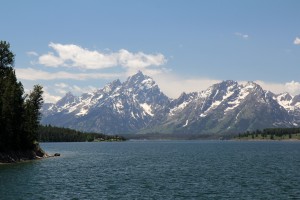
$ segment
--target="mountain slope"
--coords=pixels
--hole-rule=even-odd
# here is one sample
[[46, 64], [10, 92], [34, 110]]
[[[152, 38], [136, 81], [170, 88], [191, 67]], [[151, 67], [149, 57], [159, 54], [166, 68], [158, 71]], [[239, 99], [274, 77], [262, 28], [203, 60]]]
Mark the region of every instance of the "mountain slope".
[[263, 90], [258, 84], [251, 82], [240, 84], [234, 81], [225, 81], [213, 85], [203, 92], [183, 93], [178, 99], [171, 99], [162, 93], [153, 79], [145, 75], [140, 71], [122, 83], [118, 80], [111, 82], [101, 89], [91, 93], [82, 94], [79, 98], [69, 93], [55, 104], [45, 104], [42, 111], [43, 114], [42, 123], [78, 129], [79, 130], [101, 132], [111, 134], [156, 132], [167, 133], [201, 134], [206, 133], [234, 133], [242, 131], [253, 130], [271, 127], [290, 127], [300, 125], [300, 95], [294, 97], [286, 93], [284, 94], [276, 95], [271, 92]]
[[[140, 72], [130, 77], [123, 83], [117, 80], [105, 86], [104, 88], [92, 93], [87, 93], [80, 96], [81, 97], [69, 100], [71, 95], [67, 94], [64, 98], [51, 107], [48, 104], [43, 111], [46, 115], [42, 119], [42, 124], [54, 124], [58, 126], [63, 126], [73, 128], [80, 130], [101, 132], [118, 134], [123, 133], [136, 132], [142, 128], [146, 127], [157, 112], [168, 105], [170, 101], [169, 98], [162, 93], [155, 82], [149, 77]], [[49, 107], [55, 112], [49, 113]]]

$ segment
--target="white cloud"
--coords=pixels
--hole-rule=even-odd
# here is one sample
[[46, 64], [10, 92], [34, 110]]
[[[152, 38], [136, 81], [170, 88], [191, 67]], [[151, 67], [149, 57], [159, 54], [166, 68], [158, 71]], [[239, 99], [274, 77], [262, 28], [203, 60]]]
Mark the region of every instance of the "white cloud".
[[254, 81], [258, 84], [265, 90], [268, 90], [276, 94], [278, 94], [286, 92], [290, 93], [292, 95], [296, 95], [300, 94], [300, 83], [298, 82], [293, 81], [284, 83], [277, 83], [267, 82], [259, 80], [256, 80], [258, 81]]
[[249, 39], [249, 35], [248, 34], [244, 34], [239, 32], [237, 32], [233, 34], [235, 34], [235, 35], [243, 39], [247, 39], [245, 40]]
[[157, 83], [162, 91], [168, 96], [172, 98], [177, 98], [184, 92], [188, 93], [190, 92], [194, 92], [206, 90], [207, 88], [216, 83], [221, 82], [221, 80], [212, 79], [201, 77], [203, 78], [184, 78], [169, 72], [170, 73], [162, 73], [154, 75], [153, 76], [154, 79]]
[[54, 87], [51, 87], [55, 92], [61, 95], [65, 95], [68, 92], [72, 92], [70, 93], [81, 95], [79, 94], [86, 93], [93, 91], [97, 90], [95, 89], [98, 89], [92, 86], [91, 85], [82, 87], [75, 85], [69, 85], [65, 83], [58, 83], [54, 84]]
[[127, 51], [129, 50], [122, 49], [116, 52], [103, 53], [103, 52], [89, 50], [73, 44], [69, 44], [65, 45], [57, 43], [50, 43], [49, 47], [55, 51], [39, 56], [38, 63], [48, 67], [70, 67], [84, 69], [98, 69], [109, 68], [119, 66], [126, 68], [132, 68], [136, 69], [145, 68], [151, 66], [160, 66], [166, 63], [166, 58], [161, 54], [146, 54], [142, 52], [134, 53]]
[[298, 37], [296, 37], [294, 41], [295, 46], [296, 45], [300, 45], [300, 38]]
[[65, 83], [57, 83], [53, 85], [49, 85], [43, 88], [44, 92], [43, 98], [44, 96], [44, 101], [48, 103], [54, 103], [61, 99], [66, 93], [70, 92], [75, 95], [82, 95], [80, 94], [91, 92], [96, 90], [97, 88], [94, 87], [90, 85], [81, 87], [76, 85], [69, 85]]
[[67, 88], [68, 86], [68, 84], [64, 83], [56, 83], [55, 86], [61, 88]]
[[30, 52], [26, 52], [28, 56], [38, 56], [38, 53], [37, 53], [33, 51], [28, 51]]
[[48, 92], [47, 87], [44, 87], [43, 90], [44, 91], [43, 96], [44, 101], [48, 103], [54, 103], [61, 99], [61, 96], [50, 94], [50, 92]]
[[35, 69], [31, 68], [16, 68], [16, 74], [19, 79], [28, 80], [47, 80], [66, 79], [78, 80], [97, 79], [109, 79], [116, 78], [122, 76], [121, 74], [98, 73], [71, 73], [63, 71], [55, 72], [49, 72]]
[[64, 60], [59, 57], [55, 56], [52, 52], [48, 52], [50, 53], [43, 55], [39, 57], [39, 62], [38, 60], [39, 64], [40, 64], [50, 67], [57, 67], [61, 65], [64, 65]]
[[[207, 78], [203, 77], [197, 78], [196, 77], [192, 78], [187, 78], [181, 77], [177, 75], [169, 73], [162, 73], [153, 75], [154, 80], [155, 80], [163, 92], [168, 96], [172, 98], [178, 98], [182, 92], [197, 92], [202, 91], [207, 89], [214, 84], [221, 82], [222, 80]], [[257, 80], [253, 82], [255, 82], [261, 86], [264, 90], [268, 90], [276, 94], [287, 92], [292, 95], [296, 95], [300, 94], [300, 82], [293, 81], [284, 83], [276, 83], [268, 82]], [[241, 84], [248, 81], [237, 81]]]
[[[151, 75], [158, 85], [163, 92], [168, 96], [172, 98], [178, 98], [183, 91], [187, 93], [192, 92], [199, 92], [207, 89], [214, 84], [222, 82], [222, 80], [206, 78], [205, 77], [199, 78], [185, 78], [169, 72], [162, 73], [158, 73]], [[86, 86], [71, 85], [61, 82], [47, 87], [48, 89], [45, 93], [45, 102], [55, 102], [62, 97], [68, 92], [71, 92], [76, 95], [80, 95], [83, 93], [92, 92], [99, 88], [90, 85]], [[276, 94], [279, 94], [284, 92], [288, 92], [292, 95], [300, 94], [300, 83], [294, 81], [283, 83], [274, 83], [257, 80], [253, 82], [255, 82], [261, 86], [264, 90], [268, 90]], [[237, 81], [241, 84], [248, 82], [246, 81]]]
[[90, 92], [97, 90], [97, 88], [92, 86], [81, 87], [76, 85], [74, 85], [70, 87], [70, 91], [75, 94], [89, 93]]
[[300, 94], [300, 84], [299, 82], [291, 81], [292, 82], [285, 83], [285, 86], [288, 92], [294, 95], [299, 94]]
[[146, 54], [142, 52], [139, 52], [135, 54], [131, 53], [128, 51], [124, 49], [122, 49], [117, 53], [116, 57], [117, 57], [120, 64], [121, 65], [125, 67], [138, 69], [139, 68], [144, 68], [152, 65], [155, 66], [159, 66], [165, 63], [167, 61], [166, 60], [162, 54], [155, 54], [157, 55], [151, 54]]
[[[255, 80], [257, 81], [253, 81], [258, 84], [265, 90], [271, 91], [272, 92], [276, 94], [281, 94], [279, 93], [287, 92], [286, 88], [285, 87], [285, 83], [281, 83], [267, 82], [260, 80]], [[247, 82], [245, 81], [240, 81], [243, 82]]]

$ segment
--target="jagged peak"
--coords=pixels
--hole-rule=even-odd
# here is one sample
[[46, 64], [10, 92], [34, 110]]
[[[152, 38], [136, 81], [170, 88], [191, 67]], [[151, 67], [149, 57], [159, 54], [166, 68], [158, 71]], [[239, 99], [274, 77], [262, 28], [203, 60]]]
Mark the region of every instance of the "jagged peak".
[[144, 76], [143, 72], [141, 70], [137, 70], [139, 71], [134, 75]]
[[121, 85], [122, 84], [120, 80], [118, 79], [115, 80], [110, 83], [110, 85], [117, 86]]
[[212, 94], [216, 92], [221, 91], [225, 92], [229, 90], [227, 89], [231, 90], [238, 87], [238, 83], [236, 81], [231, 80], [227, 80], [214, 84], [205, 91], [203, 92], [207, 94]]
[[225, 80], [221, 82], [221, 84], [232, 85], [238, 85], [237, 81], [231, 80]]
[[148, 76], [143, 74], [143, 72], [139, 70], [136, 74], [132, 74], [134, 75], [128, 77], [128, 79], [142, 79], [150, 77]]
[[75, 96], [70, 92], [68, 92], [64, 95], [66, 96], [64, 96], [59, 100], [58, 100], [56, 104], [59, 105], [75, 101], [76, 97], [77, 96]]
[[246, 89], [250, 89], [254, 90], [255, 89], [262, 90], [263, 91], [262, 87], [258, 84], [253, 81], [248, 81], [247, 83], [243, 84], [242, 83], [242, 87], [244, 87]]
[[277, 95], [276, 96], [276, 97], [281, 99], [282, 100], [290, 100], [294, 97], [287, 92], [283, 92], [285, 93], [281, 93]]
[[125, 81], [125, 85], [145, 85], [152, 86], [156, 85], [155, 81], [149, 76], [143, 74], [142, 71], [138, 71], [137, 73], [129, 77], [128, 78], [126, 82]]
[[73, 96], [72, 91], [71, 93], [70, 91], [66, 93], [65, 96], [66, 97], [74, 97], [74, 94]]
[[59, 101], [70, 99], [74, 99], [76, 96], [72, 94], [74, 93], [70, 92], [67, 92]]
[[118, 78], [117, 80], [115, 80], [111, 82], [105, 86], [104, 85], [103, 91], [108, 92], [109, 92], [116, 89], [118, 87], [122, 84]]
[[182, 92], [179, 97], [179, 98], [183, 98], [187, 96], [187, 93], [186, 92]]
[[257, 86], [258, 84], [253, 81], [247, 81], [245, 84], [245, 86]]
[[222, 87], [220, 88], [225, 88], [233, 86], [238, 86], [238, 83], [236, 81], [230, 80], [226, 80], [222, 81], [218, 83], [212, 85], [211, 87], [212, 89], [214, 88], [218, 88]]
[[299, 101], [300, 103], [300, 94], [298, 95], [297, 95], [293, 97], [292, 96], [292, 100], [291, 105], [294, 105], [298, 103]]

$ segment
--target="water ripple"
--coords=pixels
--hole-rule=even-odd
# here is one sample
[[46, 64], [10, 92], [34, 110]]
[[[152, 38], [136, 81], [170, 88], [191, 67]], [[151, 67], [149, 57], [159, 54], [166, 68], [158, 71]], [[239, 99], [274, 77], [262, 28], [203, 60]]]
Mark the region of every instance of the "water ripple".
[[156, 142], [146, 141], [144, 142], [105, 143], [53, 143], [41, 144], [49, 152], [60, 152], [62, 157], [48, 159], [12, 165], [6, 165], [0, 166], [0, 199], [18, 199], [22, 200], [33, 199], [118, 199], [272, 199], [296, 199], [300, 197], [300, 143], [286, 142], [230, 142], [208, 141], [174, 141]]

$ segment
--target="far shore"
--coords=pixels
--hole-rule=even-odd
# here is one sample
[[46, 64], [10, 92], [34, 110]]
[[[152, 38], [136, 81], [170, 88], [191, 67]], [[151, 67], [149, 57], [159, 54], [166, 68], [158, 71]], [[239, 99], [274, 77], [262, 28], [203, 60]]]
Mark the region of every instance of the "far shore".
[[243, 138], [245, 139], [241, 138], [234, 138], [231, 140], [238, 141], [252, 141], [257, 142], [255, 141], [259, 142], [263, 141], [274, 142], [278, 141], [291, 142], [300, 142], [300, 140], [298, 139], [253, 139]]

